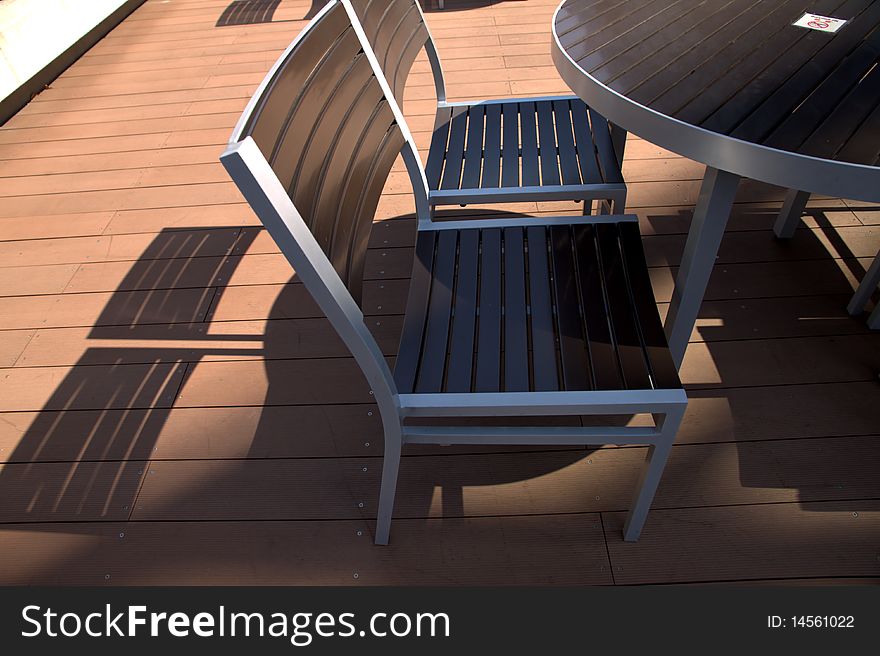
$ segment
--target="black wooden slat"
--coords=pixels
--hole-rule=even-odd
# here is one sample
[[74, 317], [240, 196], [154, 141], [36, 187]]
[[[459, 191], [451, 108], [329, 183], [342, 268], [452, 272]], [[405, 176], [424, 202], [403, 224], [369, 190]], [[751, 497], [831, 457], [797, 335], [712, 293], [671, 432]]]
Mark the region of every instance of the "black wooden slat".
[[449, 333], [457, 244], [457, 231], [447, 230], [439, 233], [435, 258], [422, 355], [415, 388], [416, 393], [434, 393], [442, 390]]
[[485, 120], [485, 137], [481, 188], [496, 188], [500, 186], [501, 159], [501, 113], [502, 109], [500, 104], [491, 104], [486, 107]]
[[450, 132], [449, 143], [447, 147], [446, 158], [440, 189], [459, 189], [462, 168], [467, 122], [467, 108], [460, 107], [454, 109]]
[[408, 74], [416, 57], [427, 40], [428, 36], [426, 28], [416, 7], [412, 3], [407, 13], [395, 30], [389, 43], [382, 70], [391, 85], [396, 99], [402, 106], [404, 88]]
[[581, 12], [579, 21], [573, 17], [563, 18], [560, 22], [562, 28], [576, 27], [576, 33], [568, 36], [581, 42], [577, 44], [577, 48], [582, 51], [588, 51], [605, 44], [613, 38], [613, 34], [608, 32], [607, 27], [618, 23], [625, 24], [632, 13], [638, 10], [640, 4], [646, 4], [656, 3], [658, 0], [645, 0], [641, 2], [634, 2], [630, 0], [624, 0], [608, 4], [603, 7]]
[[[849, 52], [863, 39], [880, 17], [880, 4], [873, 3], [843, 30], [830, 39], [824, 34], [815, 34], [813, 45], [818, 51], [806, 60], [802, 51], [790, 50], [784, 52], [769, 66], [740, 90], [701, 125], [707, 129], [724, 132], [745, 140], [760, 141], [803, 101], [840, 61]], [[863, 2], [859, 0], [858, 4], [854, 2], [843, 6], [842, 11], [853, 11]]]
[[645, 389], [651, 387], [648, 371], [634, 308], [630, 298], [629, 286], [624, 268], [618, 237], [618, 227], [613, 224], [598, 224], [597, 228], [599, 248], [613, 331], [625, 387], [629, 389]]
[[615, 8], [620, 7], [631, 0], [586, 0], [582, 2], [564, 4], [561, 8], [557, 24], [560, 34], [565, 34], [572, 30], [584, 30], [590, 25], [590, 21], [603, 21], [607, 13]]
[[[614, 73], [613, 77], [604, 77], [611, 72], [601, 68], [596, 69], [598, 79], [609, 82], [614, 89], [624, 94], [646, 100], [651, 100], [695, 68], [692, 62], [699, 62], [708, 57], [712, 47], [717, 45], [724, 38], [732, 39], [761, 23], [772, 10], [779, 8], [785, 10], [785, 2], [778, 6], [761, 0], [750, 0], [746, 2], [738, 0], [730, 11], [723, 10], [708, 16], [693, 29], [667, 35], [668, 42], [647, 51], [642, 59], [623, 72]], [[658, 67], [661, 57], [664, 63], [663, 67]], [[791, 4], [799, 0], [786, 0]]]
[[382, 144], [376, 151], [365, 186], [362, 190], [351, 237], [334, 233], [334, 244], [338, 241], [349, 244], [349, 260], [346, 277], [347, 285], [357, 303], [361, 305], [361, 292], [365, 259], [373, 221], [381, 194], [391, 169], [404, 143], [403, 135], [396, 124], [392, 122], [392, 115], [387, 103], [383, 103], [382, 111], [386, 112], [391, 125]]
[[590, 107], [589, 114], [593, 135], [597, 149], [598, 159], [604, 181], [610, 183], [622, 183], [622, 177], [619, 164], [616, 157], [611, 138], [609, 126], [607, 120]]
[[867, 119], [863, 122], [838, 154], [838, 159], [846, 161], [873, 165], [877, 165], [880, 154], [880, 141], [877, 137], [880, 132], [880, 106], [878, 106]]
[[880, 29], [864, 42], [848, 57], [813, 92], [808, 103], [803, 103], [778, 127], [764, 140], [765, 144], [772, 147], [787, 148], [798, 148], [837, 105], [850, 88], [863, 76], [876, 61], [880, 50]]
[[603, 286], [603, 274], [600, 264], [596, 231], [593, 225], [583, 225], [574, 227], [577, 263], [589, 351], [596, 388], [613, 390], [623, 388], [616, 347], [610, 328], [610, 324]]
[[[303, 196], [317, 195], [312, 211], [304, 216], [316, 240], [328, 256], [335, 269], [345, 278], [348, 267], [352, 236], [356, 233], [354, 225], [360, 213], [361, 196], [367, 184], [370, 166], [393, 123], [393, 116], [387, 103], [383, 99], [373, 110], [362, 107], [363, 114], [358, 121], [350, 121], [339, 129], [337, 142], [328, 151], [328, 158], [323, 161], [325, 175], [315, 186], [314, 190], [303, 190]], [[299, 209], [300, 199], [294, 194], [293, 200]], [[363, 96], [370, 96], [369, 90], [364, 90]]]
[[637, 42], [645, 36], [645, 29], [650, 29], [651, 25], [658, 23], [657, 15], [671, 20], [680, 10], [675, 6], [683, 4], [681, 0], [642, 0], [635, 2], [630, 1], [605, 15], [599, 26], [582, 42], [571, 48], [569, 54], [582, 66], [587, 70], [596, 65], [597, 61], [601, 61], [601, 55], [596, 55], [596, 50], [608, 51], [610, 58], [619, 53], [619, 49], [625, 48], [631, 43]]
[[515, 103], [504, 103], [503, 108], [502, 176], [502, 187], [519, 186], [519, 123], [518, 110]]
[[452, 324], [449, 349], [445, 392], [471, 392], [476, 321], [478, 271], [479, 267], [479, 230], [462, 230], [459, 239], [458, 270], [456, 277]]
[[[364, 29], [366, 35], [371, 44], [375, 43], [377, 33], [379, 29], [383, 16], [385, 16], [389, 8], [387, 2], [382, 2], [371, 0], [350, 0]], [[392, 3], [404, 4], [406, 0], [391, 0]]]
[[504, 391], [529, 391], [529, 362], [527, 328], [525, 262], [523, 228], [517, 227], [504, 228], [504, 298], [503, 305], [504, 327]]
[[[831, 112], [823, 122], [804, 143], [801, 149], [806, 154], [818, 157], [834, 158], [851, 137], [855, 130], [880, 104], [880, 66], [875, 66]], [[875, 141], [879, 139], [875, 133]]]
[[598, 184], [602, 182], [596, 158], [596, 151], [592, 135], [586, 105], [581, 101], [574, 99], [571, 103], [572, 113], [572, 121], [576, 144], [578, 159], [580, 166], [582, 179], [585, 184]]
[[419, 232], [416, 243], [415, 254], [402, 334], [394, 371], [395, 381], [400, 393], [411, 393], [414, 388], [421, 353], [430, 292], [437, 232], [431, 231]]
[[474, 392], [500, 392], [501, 313], [502, 283], [501, 229], [483, 229], [481, 235], [480, 284], [479, 296], [478, 335]]
[[556, 356], [556, 340], [552, 307], [552, 291], [550, 283], [550, 269], [548, 257], [548, 236], [546, 227], [532, 226], [527, 229], [529, 276], [529, 314], [531, 335], [533, 382], [532, 388], [536, 391], [555, 391], [559, 389], [559, 380]]
[[[777, 20], [757, 30], [753, 28], [706, 62], [700, 62], [695, 72], [651, 102], [651, 106], [658, 111], [673, 115], [681, 120], [697, 124], [705, 120], [729, 98], [779, 57], [785, 50], [802, 51], [805, 61], [814, 53], [816, 36], [828, 36], [811, 30], [794, 27], [789, 24], [799, 16], [786, 21]], [[835, 15], [834, 10], [842, 3], [838, 0], [818, 0], [810, 11], [823, 15]], [[779, 19], [786, 14], [779, 13]]]
[[652, 375], [653, 386], [657, 389], [675, 389], [681, 387], [677, 370], [670, 354], [665, 333], [658, 312], [645, 260], [641, 238], [637, 222], [628, 223], [624, 222], [619, 225], [620, 240], [623, 251], [631, 290]]
[[[365, 55], [359, 54], [320, 107], [315, 108], [316, 123], [301, 146], [296, 167], [288, 192], [301, 215], [311, 226], [315, 208], [323, 191], [332, 180], [327, 179], [336, 173], [328, 170], [330, 156], [336, 148], [340, 148], [344, 160], [352, 159], [352, 154], [358, 147], [363, 131], [382, 95], [381, 89], [373, 77], [371, 68]], [[324, 234], [316, 230], [316, 237], [322, 246], [326, 247], [329, 232]], [[335, 202], [339, 202], [338, 189], [332, 192]], [[365, 159], [372, 157], [372, 153], [366, 152], [360, 156]]]
[[541, 184], [539, 172], [539, 154], [535, 112], [535, 104], [527, 102], [519, 104], [520, 124], [520, 131], [522, 182], [522, 186], [537, 186]]
[[563, 386], [565, 390], [592, 390], [592, 384], [579, 309], [577, 282], [571, 228], [567, 226], [551, 226], [550, 231], [553, 277], [552, 281], [554, 306], [555, 306], [562, 372]]
[[[282, 184], [287, 188], [294, 178], [301, 159], [305, 144], [320, 116], [320, 111], [335, 87], [326, 81], [340, 79], [350, 67], [360, 51], [360, 46], [353, 31], [349, 30], [335, 42], [313, 72], [312, 77], [303, 81], [304, 88], [293, 90], [295, 100], [278, 98], [279, 90], [273, 89], [266, 105], [282, 101], [286, 104], [279, 112], [286, 111], [286, 118], [282, 127], [277, 133], [272, 149], [263, 152]], [[286, 129], [291, 124], [298, 126], [294, 130]], [[298, 68], [298, 66], [289, 66], [285, 68]]]
[[[389, 2], [379, 3], [385, 5], [378, 28], [373, 37], [368, 37], [380, 64], [387, 77], [393, 69], [403, 47], [401, 36], [410, 34], [415, 22], [419, 20], [418, 13], [412, 4], [398, 0], [393, 0]], [[389, 80], [393, 83], [393, 77]]]
[[468, 131], [466, 143], [465, 160], [461, 189], [472, 189], [479, 188], [480, 184], [481, 165], [483, 157], [482, 150], [483, 144], [484, 112], [484, 106], [478, 105], [468, 109]]
[[[679, 3], [678, 13], [669, 21], [665, 17], [659, 21], [646, 21], [642, 26], [644, 33], [629, 32], [625, 41], [615, 48], [615, 56], [592, 60], [583, 59], [578, 62], [581, 66], [587, 66], [592, 75], [604, 80], [610, 80], [630, 71], [650, 58], [657, 56], [659, 51], [670, 47], [682, 37], [694, 31], [698, 34], [708, 34], [735, 16], [742, 8], [743, 3], [729, 0], [709, 3], [708, 12], [705, 4]], [[602, 55], [606, 49], [604, 48], [596, 53]]]
[[426, 167], [426, 175], [430, 189], [438, 189], [443, 168], [444, 160], [449, 134], [452, 113], [452, 109], [448, 107], [439, 107], [435, 119], [435, 127], [432, 137]]
[[567, 185], [581, 183], [578, 165], [571, 122], [570, 105], [568, 100], [553, 101], [553, 112], [555, 120], [560, 166], [562, 174], [562, 182]]
[[[554, 131], [552, 106], [550, 102], [539, 102], [537, 105], [538, 127], [540, 143], [541, 180], [543, 185], [560, 185], [559, 163], [557, 155], [556, 140]], [[524, 150], [523, 165], [525, 174], [525, 148]]]

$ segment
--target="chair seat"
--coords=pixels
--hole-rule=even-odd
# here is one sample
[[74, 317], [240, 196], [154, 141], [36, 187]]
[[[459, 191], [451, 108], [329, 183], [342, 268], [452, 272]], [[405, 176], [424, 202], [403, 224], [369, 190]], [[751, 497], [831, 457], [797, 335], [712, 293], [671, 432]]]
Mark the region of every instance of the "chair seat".
[[625, 185], [613, 146], [607, 121], [577, 97], [534, 100], [490, 101], [468, 105], [440, 106], [438, 112], [426, 167], [431, 204], [442, 204], [500, 200], [512, 197], [553, 198], [572, 200], [609, 198], [609, 191], [625, 191]]
[[394, 374], [400, 394], [440, 393], [675, 389], [681, 387], [655, 304], [636, 221], [631, 217], [610, 217], [606, 221], [464, 229], [427, 230], [418, 232], [413, 274], [402, 337]]

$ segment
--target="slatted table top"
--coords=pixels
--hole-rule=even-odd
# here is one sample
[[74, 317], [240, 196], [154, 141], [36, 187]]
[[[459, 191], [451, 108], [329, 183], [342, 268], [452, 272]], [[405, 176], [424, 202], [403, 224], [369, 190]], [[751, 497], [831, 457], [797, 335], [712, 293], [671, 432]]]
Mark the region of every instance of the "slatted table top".
[[[563, 77], [578, 94], [614, 122], [660, 145], [721, 169], [785, 186], [867, 200], [880, 200], [880, 4], [870, 0], [564, 0], [554, 18], [554, 60]], [[793, 25], [807, 12], [847, 20], [834, 34]]]

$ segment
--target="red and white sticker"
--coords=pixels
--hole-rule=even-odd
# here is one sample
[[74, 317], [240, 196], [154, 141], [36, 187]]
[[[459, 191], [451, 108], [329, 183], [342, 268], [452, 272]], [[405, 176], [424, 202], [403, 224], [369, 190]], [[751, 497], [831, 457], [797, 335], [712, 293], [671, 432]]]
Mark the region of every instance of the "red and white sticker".
[[810, 29], [833, 33], [837, 32], [848, 20], [806, 13], [793, 24], [793, 25]]

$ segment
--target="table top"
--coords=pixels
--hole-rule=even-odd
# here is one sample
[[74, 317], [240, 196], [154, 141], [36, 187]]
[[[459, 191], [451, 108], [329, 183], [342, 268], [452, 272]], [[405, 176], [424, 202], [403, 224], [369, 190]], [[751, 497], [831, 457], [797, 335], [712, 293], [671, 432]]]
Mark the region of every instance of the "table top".
[[[576, 93], [612, 121], [650, 141], [723, 170], [793, 188], [865, 200], [880, 199], [880, 1], [869, 0], [564, 0], [553, 19], [553, 56], [559, 71]], [[807, 12], [847, 20], [834, 34], [792, 25]]]

